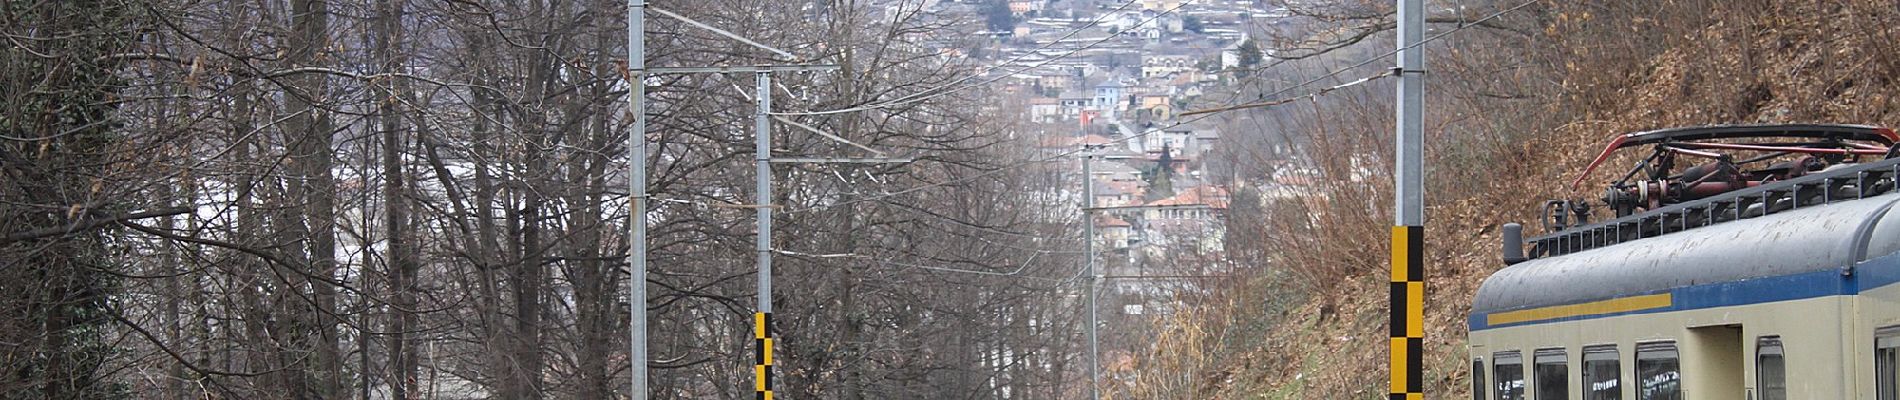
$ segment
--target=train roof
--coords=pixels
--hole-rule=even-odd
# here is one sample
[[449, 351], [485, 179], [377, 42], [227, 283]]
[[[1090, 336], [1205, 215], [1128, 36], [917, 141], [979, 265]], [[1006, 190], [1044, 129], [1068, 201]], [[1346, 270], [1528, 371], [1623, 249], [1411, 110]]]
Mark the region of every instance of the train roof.
[[1695, 285], [1739, 281], [1827, 270], [1842, 270], [1867, 259], [1900, 251], [1900, 220], [1900, 212], [1889, 218], [1888, 212], [1900, 199], [1900, 193], [1886, 194], [1788, 210], [1762, 216], [1707, 225], [1667, 234], [1525, 261], [1499, 271], [1485, 280], [1473, 301], [1473, 314], [1489, 313], [1590, 302], [1660, 292]]

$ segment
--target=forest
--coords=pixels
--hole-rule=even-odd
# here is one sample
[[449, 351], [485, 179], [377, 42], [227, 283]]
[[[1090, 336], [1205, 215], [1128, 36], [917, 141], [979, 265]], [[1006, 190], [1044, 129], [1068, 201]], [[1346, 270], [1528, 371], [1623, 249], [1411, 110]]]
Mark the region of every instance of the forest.
[[[614, 398], [628, 390], [628, 292], [628, 161], [645, 160], [650, 176], [648, 297], [651, 391], [657, 398], [736, 398], [752, 396], [752, 86], [751, 74], [657, 74], [647, 80], [648, 136], [630, 139], [625, 1], [198, 0], [7, 1], [0, 4], [6, 43], [0, 50], [0, 334], [0, 386], [9, 398], [81, 399], [104, 398]], [[982, 20], [929, 16], [916, 6], [887, 8], [856, 1], [776, 2], [654, 2], [654, 7], [796, 53], [793, 60], [657, 15], [647, 25], [647, 62], [651, 67], [823, 63], [841, 66], [835, 73], [782, 73], [773, 78], [777, 110], [823, 110], [877, 103], [875, 112], [793, 118], [858, 144], [917, 159], [904, 165], [788, 165], [773, 171], [779, 336], [779, 393], [796, 398], [956, 398], [1001, 387], [1053, 397], [1072, 389], [1075, 307], [1058, 306], [1075, 279], [1033, 280], [941, 272], [947, 269], [1016, 270], [1042, 277], [1074, 275], [1074, 256], [1049, 250], [1077, 237], [1073, 219], [1042, 212], [1053, 204], [1014, 187], [1040, 185], [1008, 164], [1026, 159], [993, 107], [973, 106], [987, 89], [964, 83], [969, 62], [948, 56]], [[863, 156], [864, 150], [779, 125], [773, 156]], [[956, 95], [883, 102], [930, 88], [953, 88]], [[1022, 369], [1029, 361], [1004, 353], [1051, 357], [1054, 370]], [[629, 157], [630, 140], [648, 141], [647, 157]]]

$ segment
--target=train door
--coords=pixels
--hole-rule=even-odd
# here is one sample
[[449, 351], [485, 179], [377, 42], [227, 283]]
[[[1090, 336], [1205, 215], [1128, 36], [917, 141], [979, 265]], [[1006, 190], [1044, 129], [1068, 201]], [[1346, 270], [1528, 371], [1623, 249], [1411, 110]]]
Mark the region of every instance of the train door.
[[1736, 325], [1690, 328], [1684, 344], [1683, 383], [1690, 400], [1725, 400], [1746, 398], [1744, 380], [1748, 348], [1744, 343], [1741, 326]]

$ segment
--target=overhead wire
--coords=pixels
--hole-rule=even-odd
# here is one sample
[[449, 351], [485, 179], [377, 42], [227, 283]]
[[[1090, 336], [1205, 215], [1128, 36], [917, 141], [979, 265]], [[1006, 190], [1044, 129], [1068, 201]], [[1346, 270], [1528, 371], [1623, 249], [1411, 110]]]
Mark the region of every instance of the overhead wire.
[[[1338, 69], [1287, 88], [1261, 95], [1261, 98], [1273, 97], [1307, 85], [1337, 76], [1343, 73], [1393, 56], [1404, 50], [1409, 50], [1440, 39], [1450, 35], [1543, 1], [1544, 0], [1531, 0], [1516, 6], [1502, 10], [1479, 19], [1468, 22], [1461, 22], [1459, 26], [1447, 31], [1426, 38], [1415, 43], [1398, 48], [1364, 60], [1344, 68]], [[1188, 115], [1212, 112], [1227, 111], [1261, 106], [1260, 105], [1240, 104], [1208, 110], [1199, 110], [1182, 113], [1182, 115]], [[1270, 68], [1286, 62], [1280, 61], [1265, 67]], [[1252, 104], [1268, 103], [1272, 101], [1251, 103]]]
[[854, 253], [812, 254], [774, 248], [773, 252], [790, 256], [814, 258], [851, 258], [867, 260], [878, 264], [943, 272], [993, 276], [1013, 277], [1048, 281], [1053, 282], [1062, 282], [1067, 280], [1030, 275], [1023, 275], [1036, 258], [1044, 254], [1054, 254], [1063, 252], [1041, 250], [1035, 251], [1014, 270], [1007, 272], [990, 271], [969, 269], [932, 266], [881, 259], [870, 255]]

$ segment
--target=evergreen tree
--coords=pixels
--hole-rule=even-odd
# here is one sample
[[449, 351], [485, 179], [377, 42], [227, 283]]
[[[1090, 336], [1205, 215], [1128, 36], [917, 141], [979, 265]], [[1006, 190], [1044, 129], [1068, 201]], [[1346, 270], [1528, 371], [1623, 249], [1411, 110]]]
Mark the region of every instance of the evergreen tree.
[[989, 0], [983, 7], [983, 12], [988, 30], [1006, 32], [1012, 31], [1017, 22], [1015, 17], [1008, 6], [1008, 0]]
[[1244, 77], [1250, 75], [1252, 69], [1256, 68], [1262, 64], [1264, 60], [1264, 52], [1257, 42], [1250, 37], [1243, 40], [1239, 45], [1237, 50], [1238, 54], [1238, 67], [1237, 74]]
[[1171, 147], [1169, 143], [1164, 143], [1162, 153], [1156, 162], [1153, 170], [1148, 175], [1149, 186], [1144, 197], [1144, 202], [1151, 202], [1175, 196], [1171, 181], [1173, 173], [1173, 163]]

